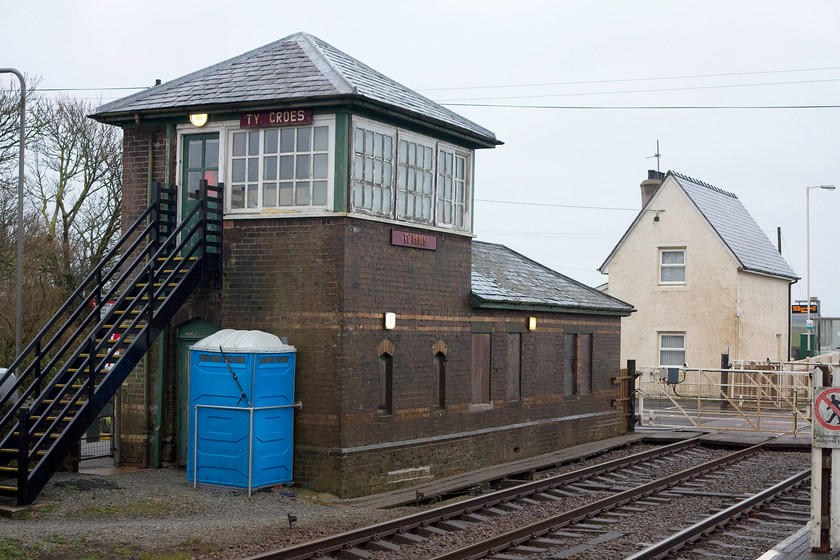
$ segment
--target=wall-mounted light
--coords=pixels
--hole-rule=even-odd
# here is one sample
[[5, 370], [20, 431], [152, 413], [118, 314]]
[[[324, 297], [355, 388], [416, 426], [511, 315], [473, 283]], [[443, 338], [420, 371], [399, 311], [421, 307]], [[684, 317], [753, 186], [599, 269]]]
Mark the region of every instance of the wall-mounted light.
[[529, 331], [533, 331], [536, 330], [537, 321], [536, 317], [529, 317], [527, 321], [527, 327]]
[[384, 328], [387, 330], [391, 330], [395, 328], [396, 320], [396, 314], [392, 312], [386, 312], [384, 315]]
[[203, 127], [208, 121], [208, 114], [191, 114], [189, 117], [191, 124], [197, 127]]

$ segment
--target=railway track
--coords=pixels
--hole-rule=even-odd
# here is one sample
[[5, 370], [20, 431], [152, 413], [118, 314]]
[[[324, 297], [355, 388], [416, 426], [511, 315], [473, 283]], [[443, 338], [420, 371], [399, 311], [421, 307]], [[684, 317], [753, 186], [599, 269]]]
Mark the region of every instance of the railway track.
[[[429, 510], [377, 525], [294, 546], [250, 556], [247, 560], [305, 560], [311, 558], [354, 560], [397, 558], [448, 560], [492, 557], [502, 559], [509, 558], [550, 557], [552, 547], [569, 552], [556, 558], [573, 558], [575, 549], [583, 555], [602, 544], [626, 535], [620, 529], [627, 518], [644, 513], [645, 509], [671, 501], [676, 497], [705, 493], [690, 484], [702, 476], [711, 477], [698, 483], [704, 486], [712, 485], [713, 476], [709, 472], [737, 462], [747, 462], [762, 451], [762, 446], [731, 452], [700, 447], [698, 438], [575, 471], [516, 486]], [[744, 494], [723, 493], [717, 497], [731, 504], [744, 498]], [[508, 524], [516, 527], [510, 530], [499, 530]], [[539, 521], [527, 521], [539, 516]]]

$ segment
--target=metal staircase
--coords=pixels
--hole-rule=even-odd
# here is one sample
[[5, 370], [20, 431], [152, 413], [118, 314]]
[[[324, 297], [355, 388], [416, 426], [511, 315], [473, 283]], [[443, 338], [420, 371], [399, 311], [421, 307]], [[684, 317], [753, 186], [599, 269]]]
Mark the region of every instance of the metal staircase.
[[55, 315], [0, 378], [0, 387], [14, 377], [13, 390], [0, 398], [0, 496], [15, 498], [18, 505], [30, 505], [99, 414], [196, 286], [215, 279], [217, 286], [221, 280], [222, 215], [222, 186], [209, 186], [202, 180], [198, 192], [199, 203], [176, 225], [177, 212], [176, 191], [153, 184], [154, 199], [149, 207], [124, 234], [117, 244], [75, 291]]

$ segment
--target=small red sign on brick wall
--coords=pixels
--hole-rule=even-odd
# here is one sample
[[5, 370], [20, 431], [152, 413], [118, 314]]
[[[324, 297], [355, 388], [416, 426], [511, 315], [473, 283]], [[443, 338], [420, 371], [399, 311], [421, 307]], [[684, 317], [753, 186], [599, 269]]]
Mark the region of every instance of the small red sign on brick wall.
[[290, 126], [308, 124], [312, 123], [312, 108], [299, 108], [297, 109], [282, 109], [270, 111], [266, 111], [243, 113], [240, 116], [240, 124], [241, 128], [256, 127]]
[[391, 230], [391, 245], [410, 247], [431, 250], [437, 250], [437, 245], [436, 236], [426, 234], [407, 232], [396, 230]]

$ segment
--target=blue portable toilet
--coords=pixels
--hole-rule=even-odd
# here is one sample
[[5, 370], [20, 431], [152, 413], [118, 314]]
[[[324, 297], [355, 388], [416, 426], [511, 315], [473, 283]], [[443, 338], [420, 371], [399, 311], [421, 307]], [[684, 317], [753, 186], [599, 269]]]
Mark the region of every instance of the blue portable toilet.
[[296, 348], [282, 342], [277, 336], [266, 332], [225, 329], [208, 336], [190, 347], [190, 358], [188, 480], [194, 483], [237, 487], [251, 489], [292, 481], [293, 408], [301, 406], [293, 402]]

